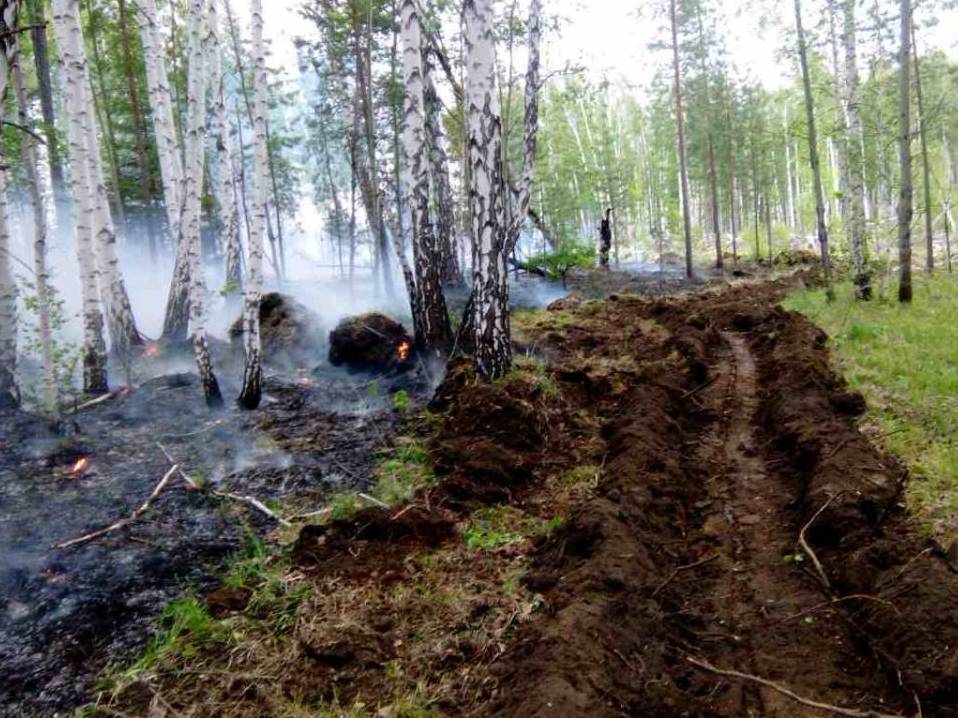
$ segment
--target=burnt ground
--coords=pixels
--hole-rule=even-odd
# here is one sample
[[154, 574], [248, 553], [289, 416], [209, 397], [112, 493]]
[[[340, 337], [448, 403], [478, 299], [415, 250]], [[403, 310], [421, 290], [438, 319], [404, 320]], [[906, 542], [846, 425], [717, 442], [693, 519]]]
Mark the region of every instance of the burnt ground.
[[508, 378], [491, 384], [475, 383], [467, 365], [453, 365], [432, 406], [428, 446], [438, 480], [403, 509], [367, 509], [353, 517], [303, 528], [293, 547], [285, 580], [305, 596], [292, 623], [278, 626], [243, 608], [222, 619], [231, 636], [205, 643], [99, 697], [100, 715], [138, 715], [152, 707], [186, 715], [283, 716], [310, 714], [572, 716], [952, 716], [958, 714], [958, 573], [913, 531], [900, 494], [908, 472], [871, 444], [855, 425], [864, 403], [830, 369], [826, 336], [808, 321], [775, 305], [801, 274], [786, 281], [745, 284], [663, 300], [616, 295], [603, 302], [569, 303], [517, 320], [517, 349], [528, 355]]
[[[267, 371], [262, 409], [245, 413], [231, 407], [213, 414], [204, 407], [195, 375], [169, 370], [190, 367], [190, 356], [144, 358], [137, 370], [148, 377], [132, 392], [68, 415], [63, 428], [53, 433], [42, 420], [24, 413], [0, 417], [0, 545], [4, 558], [0, 572], [0, 716], [48, 715], [86, 703], [96, 678], [108, 665], [128, 663], [154, 632], [153, 620], [171, 600], [187, 590], [209, 590], [225, 557], [243, 550], [253, 536], [265, 536], [277, 529], [277, 522], [247, 505], [191, 489], [177, 475], [139, 522], [89, 543], [64, 549], [52, 547], [123, 518], [143, 502], [171, 465], [158, 444], [194, 479], [210, 489], [255, 497], [285, 515], [320, 508], [332, 492], [367, 487], [379, 452], [402, 419], [393, 409], [390, 393], [400, 387], [423, 392], [415, 377], [379, 377], [334, 369], [324, 364], [318, 370]], [[238, 359], [225, 347], [217, 346], [219, 367]], [[80, 459], [89, 463], [83, 470], [73, 471]], [[227, 397], [238, 390], [227, 381]]]

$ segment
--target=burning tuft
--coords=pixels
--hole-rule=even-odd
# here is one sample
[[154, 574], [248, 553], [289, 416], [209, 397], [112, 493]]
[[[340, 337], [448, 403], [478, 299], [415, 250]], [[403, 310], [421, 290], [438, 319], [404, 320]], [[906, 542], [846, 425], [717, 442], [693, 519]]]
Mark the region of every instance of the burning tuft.
[[399, 345], [397, 350], [397, 354], [400, 360], [400, 361], [404, 362], [408, 360], [410, 355], [411, 349], [411, 343], [407, 340], [403, 340]]

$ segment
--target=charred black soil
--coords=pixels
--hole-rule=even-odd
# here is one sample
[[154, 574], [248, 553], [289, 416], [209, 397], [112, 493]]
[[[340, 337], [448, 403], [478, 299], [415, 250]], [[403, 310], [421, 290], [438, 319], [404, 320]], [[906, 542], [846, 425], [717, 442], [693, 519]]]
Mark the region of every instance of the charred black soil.
[[517, 370], [498, 383], [478, 384], [465, 364], [454, 365], [417, 427], [436, 477], [408, 505], [365, 509], [354, 515], [303, 527], [278, 582], [300, 596], [292, 619], [279, 623], [259, 606], [243, 607], [255, 581], [234, 605], [230, 592], [213, 593], [208, 602], [225, 629], [219, 638], [198, 645], [97, 697], [101, 715], [139, 715], [150, 709], [204, 716], [384, 715], [625, 716], [952, 716], [958, 711], [958, 574], [912, 531], [900, 496], [906, 470], [874, 448], [855, 426], [863, 404], [830, 369], [826, 337], [805, 319], [775, 306], [801, 274], [784, 281], [744, 284], [666, 299], [613, 296], [603, 301], [569, 301], [516, 319]]

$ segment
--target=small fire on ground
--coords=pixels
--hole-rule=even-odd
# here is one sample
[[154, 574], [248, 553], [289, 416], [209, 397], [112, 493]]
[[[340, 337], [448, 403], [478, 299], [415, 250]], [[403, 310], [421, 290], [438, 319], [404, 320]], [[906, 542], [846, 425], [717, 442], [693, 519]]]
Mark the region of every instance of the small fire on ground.
[[146, 344], [144, 351], [144, 355], [149, 358], [157, 357], [161, 352], [161, 345], [157, 342], [150, 342]]
[[400, 361], [404, 362], [408, 360], [410, 355], [411, 349], [411, 343], [407, 340], [403, 340], [399, 345], [397, 349], [397, 354], [400, 360]]
[[88, 457], [80, 457], [73, 465], [69, 473], [73, 476], [80, 476], [86, 473], [90, 466], [90, 461]]
[[303, 386], [314, 386], [315, 383], [309, 374], [309, 370], [301, 366], [298, 370], [298, 383]]

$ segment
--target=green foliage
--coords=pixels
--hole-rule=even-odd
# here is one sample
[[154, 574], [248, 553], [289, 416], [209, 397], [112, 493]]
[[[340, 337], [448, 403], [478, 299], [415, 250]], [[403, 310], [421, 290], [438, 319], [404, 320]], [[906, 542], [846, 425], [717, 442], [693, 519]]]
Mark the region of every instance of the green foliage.
[[467, 527], [463, 530], [463, 537], [467, 546], [471, 550], [482, 550], [487, 551], [494, 550], [503, 546], [521, 543], [524, 537], [518, 530], [520, 519], [515, 509], [508, 507], [487, 507], [474, 512]]
[[830, 334], [834, 354], [851, 387], [863, 393], [868, 401], [867, 421], [889, 450], [901, 456], [911, 467], [911, 480], [907, 489], [910, 507], [932, 533], [949, 540], [958, 537], [958, 405], [953, 399], [958, 393], [958, 365], [954, 354], [958, 341], [958, 326], [953, 319], [958, 300], [958, 285], [953, 277], [939, 275], [929, 279], [916, 279], [914, 304], [905, 307], [883, 295], [868, 303], [855, 302], [850, 283], [838, 285], [836, 302], [827, 303], [821, 290], [798, 292], [789, 297], [785, 306], [807, 315]]
[[538, 255], [519, 263], [520, 268], [530, 271], [537, 271], [542, 272], [550, 279], [554, 281], [563, 280], [572, 268], [590, 268], [596, 265], [596, 251], [594, 245], [584, 244], [571, 244], [564, 246], [558, 251]]
[[129, 677], [145, 672], [160, 664], [193, 657], [203, 647], [216, 643], [225, 643], [229, 638], [229, 630], [210, 615], [204, 603], [192, 594], [168, 604], [159, 618], [160, 631], [148, 644], [143, 654], [130, 670]]
[[394, 393], [392, 398], [393, 408], [400, 413], [405, 413], [412, 407], [412, 401], [407, 391], [405, 390], [400, 390]]

